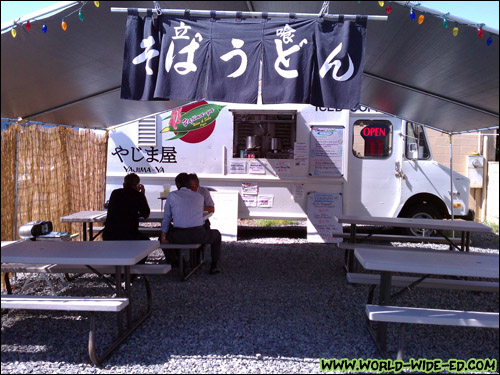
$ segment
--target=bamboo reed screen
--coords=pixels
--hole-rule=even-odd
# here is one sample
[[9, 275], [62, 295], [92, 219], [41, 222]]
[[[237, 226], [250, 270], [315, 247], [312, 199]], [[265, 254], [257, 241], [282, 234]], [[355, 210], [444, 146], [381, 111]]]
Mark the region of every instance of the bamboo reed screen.
[[[60, 218], [75, 212], [87, 210], [103, 210], [106, 178], [107, 150], [108, 132], [101, 136], [90, 130], [77, 130], [66, 127], [49, 128], [37, 125], [23, 126], [16, 124], [2, 132], [1, 170], [2, 178], [1, 237], [2, 241], [18, 239], [19, 226], [34, 220], [50, 220], [53, 225], [53, 230], [72, 233], [81, 232], [81, 223], [61, 223]], [[16, 167], [16, 149], [17, 151], [17, 189], [15, 183]], [[17, 214], [17, 222], [13, 219]], [[17, 196], [17, 211], [15, 202]]]

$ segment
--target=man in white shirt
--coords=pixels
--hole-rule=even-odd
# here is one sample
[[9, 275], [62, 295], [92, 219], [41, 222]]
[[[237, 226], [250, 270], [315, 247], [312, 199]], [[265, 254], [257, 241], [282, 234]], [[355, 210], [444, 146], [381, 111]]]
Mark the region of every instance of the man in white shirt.
[[175, 180], [178, 190], [169, 193], [164, 209], [164, 217], [161, 228], [162, 231], [160, 239], [161, 243], [198, 243], [211, 245], [211, 261], [210, 273], [215, 274], [219, 273], [218, 262], [220, 256], [221, 240], [221, 233], [217, 230], [212, 230], [205, 227], [203, 218], [204, 204], [204, 199], [202, 195], [190, 189], [190, 176], [186, 173], [180, 173]]
[[[200, 185], [199, 179], [195, 173], [189, 174], [190, 182], [190, 189], [202, 195], [204, 199], [204, 211], [214, 213], [215, 211], [214, 202], [212, 198], [208, 189]], [[204, 222], [207, 229], [210, 229], [210, 222], [208, 219]]]

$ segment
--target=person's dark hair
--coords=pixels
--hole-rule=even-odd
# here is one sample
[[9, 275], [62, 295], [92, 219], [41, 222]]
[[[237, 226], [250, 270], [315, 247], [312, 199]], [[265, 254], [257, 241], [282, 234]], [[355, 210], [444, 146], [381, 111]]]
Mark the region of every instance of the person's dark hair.
[[179, 190], [183, 187], [190, 188], [190, 178], [188, 174], [183, 172], [183, 173], [178, 174], [175, 179], [175, 183], [178, 190]]
[[190, 175], [189, 173], [189, 177], [190, 181], [194, 181], [198, 186], [199, 184], [199, 180], [196, 174], [195, 173], [191, 173]]
[[126, 187], [130, 187], [138, 185], [140, 181], [140, 179], [138, 175], [134, 173], [127, 174], [124, 178], [123, 186]]

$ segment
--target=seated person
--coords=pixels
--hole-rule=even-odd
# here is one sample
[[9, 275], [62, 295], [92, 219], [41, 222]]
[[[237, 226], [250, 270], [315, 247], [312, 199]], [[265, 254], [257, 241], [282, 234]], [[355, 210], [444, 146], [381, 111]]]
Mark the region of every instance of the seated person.
[[[149, 237], [139, 232], [139, 217], [149, 218], [150, 210], [145, 194], [145, 188], [140, 182], [139, 176], [134, 173], [124, 176], [123, 188], [116, 189], [111, 193], [103, 234], [103, 240], [149, 240]], [[145, 263], [145, 258], [138, 263]]]
[[180, 173], [175, 180], [178, 191], [170, 192], [166, 201], [164, 209], [164, 218], [162, 222], [160, 242], [165, 243], [198, 243], [211, 245], [211, 261], [210, 274], [215, 274], [219, 273], [218, 262], [220, 256], [221, 240], [221, 233], [217, 230], [207, 229], [204, 225], [203, 215], [204, 203], [204, 199], [202, 195], [190, 189], [191, 185], [190, 176], [186, 173]]
[[191, 173], [190, 175], [189, 173], [190, 183], [190, 189], [201, 194], [203, 196], [204, 200], [204, 211], [210, 212], [213, 213], [215, 212], [213, 199], [211, 198], [210, 191], [206, 188], [200, 185], [199, 179], [195, 173]]
[[[198, 178], [195, 173], [189, 174], [190, 182], [190, 190], [197, 192], [203, 196], [204, 200], [204, 210], [211, 213], [215, 213], [214, 202], [211, 197], [210, 192], [207, 188], [201, 186]], [[204, 223], [207, 229], [210, 229], [210, 222], [207, 218]]]

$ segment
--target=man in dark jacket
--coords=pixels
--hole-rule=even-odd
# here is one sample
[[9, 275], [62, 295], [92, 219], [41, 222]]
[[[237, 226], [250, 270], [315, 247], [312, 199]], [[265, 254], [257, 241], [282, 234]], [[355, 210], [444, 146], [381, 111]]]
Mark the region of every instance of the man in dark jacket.
[[122, 188], [114, 190], [110, 196], [107, 216], [103, 233], [103, 240], [149, 240], [149, 237], [139, 232], [139, 217], [149, 218], [150, 210], [145, 194], [145, 188], [140, 182], [139, 175], [132, 173], [125, 176]]

